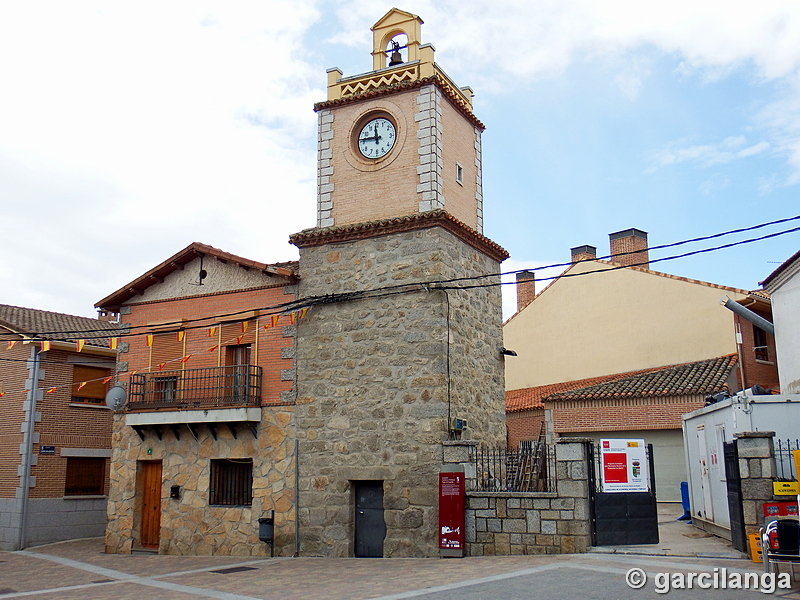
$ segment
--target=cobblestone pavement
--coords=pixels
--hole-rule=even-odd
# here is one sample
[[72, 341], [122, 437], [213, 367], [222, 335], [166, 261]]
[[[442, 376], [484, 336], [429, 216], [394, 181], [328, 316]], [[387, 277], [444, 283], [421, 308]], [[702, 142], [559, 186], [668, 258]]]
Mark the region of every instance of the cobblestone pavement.
[[[478, 557], [459, 559], [366, 559], [191, 557], [148, 555], [104, 555], [102, 539], [60, 543], [20, 552], [0, 552], [0, 600], [19, 598], [38, 600], [139, 600], [146, 599], [183, 600], [214, 598], [223, 600], [274, 599], [354, 600], [359, 599], [399, 600], [405, 598], [476, 600], [486, 598], [586, 599], [591, 598], [636, 599], [655, 596], [654, 577], [660, 572], [714, 571], [761, 573], [761, 566], [740, 558], [706, 558], [679, 556], [638, 556], [604, 553], [554, 556]], [[764, 598], [760, 591], [727, 590], [673, 590], [668, 597], [721, 599]], [[633, 567], [642, 569], [650, 578], [642, 590], [632, 589], [625, 583], [625, 573]], [[793, 590], [778, 590], [783, 597], [800, 600], [800, 581], [795, 581]]]

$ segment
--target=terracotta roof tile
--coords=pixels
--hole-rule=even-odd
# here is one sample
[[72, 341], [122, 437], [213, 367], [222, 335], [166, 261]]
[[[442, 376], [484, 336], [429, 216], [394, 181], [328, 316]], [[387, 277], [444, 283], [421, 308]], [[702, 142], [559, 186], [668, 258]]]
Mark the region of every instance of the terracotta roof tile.
[[[0, 325], [16, 333], [49, 340], [74, 341], [78, 339], [86, 339], [86, 344], [91, 346], [108, 347], [110, 336], [102, 335], [117, 333], [120, 329], [118, 324], [91, 318], [7, 305], [0, 305]], [[12, 339], [5, 334], [2, 338]]]

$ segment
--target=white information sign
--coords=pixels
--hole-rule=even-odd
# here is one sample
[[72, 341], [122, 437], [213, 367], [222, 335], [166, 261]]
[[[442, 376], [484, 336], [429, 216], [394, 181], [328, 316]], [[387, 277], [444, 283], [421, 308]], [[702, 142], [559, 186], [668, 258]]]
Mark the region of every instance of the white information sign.
[[649, 488], [649, 475], [645, 441], [640, 439], [600, 439], [600, 450], [602, 487], [602, 492], [647, 492]]

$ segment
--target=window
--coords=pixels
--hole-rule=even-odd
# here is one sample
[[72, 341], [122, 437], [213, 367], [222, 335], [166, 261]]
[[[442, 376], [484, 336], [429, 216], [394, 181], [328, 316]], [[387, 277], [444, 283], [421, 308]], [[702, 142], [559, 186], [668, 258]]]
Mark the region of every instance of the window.
[[71, 398], [71, 402], [98, 405], [103, 405], [108, 385], [102, 381], [112, 373], [107, 369], [74, 365], [73, 372]]
[[209, 504], [216, 505], [248, 506], [252, 505], [252, 459], [220, 459], [211, 461], [211, 471], [209, 497]]
[[769, 361], [769, 356], [767, 338], [767, 333], [763, 330], [755, 325], [753, 325], [753, 335], [755, 356], [756, 360]]
[[64, 495], [68, 496], [77, 495], [104, 495], [106, 458], [92, 457], [67, 457], [66, 473]]
[[177, 376], [166, 376], [162, 377], [154, 377], [155, 395], [156, 399], [163, 402], [174, 402], [177, 398]]
[[462, 166], [458, 163], [456, 163], [456, 179], [457, 183], [463, 185], [464, 175], [464, 170]]

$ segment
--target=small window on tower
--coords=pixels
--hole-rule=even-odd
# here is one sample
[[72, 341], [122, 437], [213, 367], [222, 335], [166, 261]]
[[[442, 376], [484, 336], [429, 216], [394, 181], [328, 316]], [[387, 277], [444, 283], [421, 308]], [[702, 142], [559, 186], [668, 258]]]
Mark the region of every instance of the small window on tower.
[[456, 163], [456, 181], [461, 185], [463, 185], [464, 174], [464, 170], [462, 166], [458, 163]]

